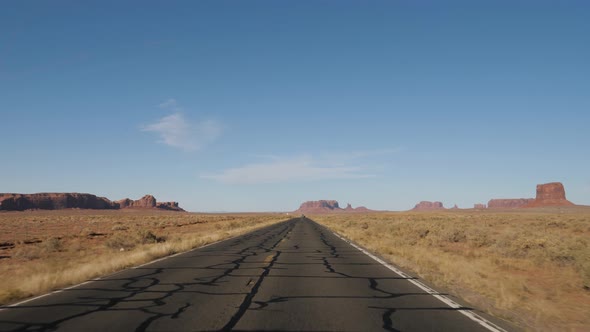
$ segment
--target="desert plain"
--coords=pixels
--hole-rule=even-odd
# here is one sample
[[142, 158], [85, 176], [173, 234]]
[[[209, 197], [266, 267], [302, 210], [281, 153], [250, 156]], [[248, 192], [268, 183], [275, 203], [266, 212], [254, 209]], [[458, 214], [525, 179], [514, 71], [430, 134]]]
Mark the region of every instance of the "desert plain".
[[[440, 211], [427, 211], [314, 214], [307, 216], [391, 263], [493, 315], [528, 330], [587, 331], [590, 321], [590, 207], [573, 206], [523, 209], [452, 209]], [[116, 271], [228, 238], [294, 217], [283, 213], [249, 214], [201, 214], [147, 209], [101, 210], [67, 209], [63, 210], [30, 210], [22, 212], [0, 212], [0, 303], [7, 304], [110, 274]]]

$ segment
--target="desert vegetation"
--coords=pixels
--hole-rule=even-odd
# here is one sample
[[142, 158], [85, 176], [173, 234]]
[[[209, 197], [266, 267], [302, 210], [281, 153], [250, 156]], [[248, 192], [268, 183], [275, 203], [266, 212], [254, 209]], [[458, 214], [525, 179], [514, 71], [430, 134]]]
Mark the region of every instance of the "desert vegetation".
[[236, 214], [228, 215], [180, 213], [148, 210], [142, 211], [127, 210], [123, 211], [62, 210], [52, 211], [0, 212], [0, 304], [5, 304], [98, 277], [132, 266], [244, 233], [289, 218], [279, 214]]
[[391, 262], [414, 273], [442, 289], [459, 296], [475, 306], [499, 317], [507, 319], [528, 330], [543, 331], [590, 331], [590, 227], [590, 209], [574, 207], [517, 210], [498, 212], [465, 210], [437, 212], [378, 213], [357, 215], [317, 215], [312, 218], [336, 232], [374, 252]]

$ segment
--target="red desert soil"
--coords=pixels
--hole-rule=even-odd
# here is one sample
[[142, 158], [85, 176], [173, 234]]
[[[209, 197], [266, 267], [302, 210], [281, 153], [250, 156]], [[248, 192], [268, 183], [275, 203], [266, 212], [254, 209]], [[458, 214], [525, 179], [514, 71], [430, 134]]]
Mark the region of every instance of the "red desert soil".
[[0, 304], [7, 303], [93, 278], [177, 252], [186, 250], [287, 219], [284, 214], [199, 214], [148, 209], [92, 210], [67, 209], [63, 210], [0, 211], [0, 281]]

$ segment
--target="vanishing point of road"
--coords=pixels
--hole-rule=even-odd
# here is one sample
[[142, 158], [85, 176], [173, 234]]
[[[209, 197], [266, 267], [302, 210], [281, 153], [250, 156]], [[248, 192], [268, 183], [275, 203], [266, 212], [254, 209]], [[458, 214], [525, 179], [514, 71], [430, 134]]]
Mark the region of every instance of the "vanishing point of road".
[[0, 331], [301, 331], [504, 331], [509, 329], [490, 322], [474, 309], [452, 302], [446, 294], [436, 293], [405, 273], [398, 273], [337, 236], [329, 230], [307, 218], [296, 218], [257, 230], [248, 234], [134, 268], [13, 306], [0, 308]]

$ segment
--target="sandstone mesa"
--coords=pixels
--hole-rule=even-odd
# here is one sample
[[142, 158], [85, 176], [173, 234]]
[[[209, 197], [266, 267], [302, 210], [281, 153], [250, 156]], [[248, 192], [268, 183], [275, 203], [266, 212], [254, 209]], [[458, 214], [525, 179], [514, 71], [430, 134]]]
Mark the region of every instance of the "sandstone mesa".
[[179, 207], [177, 202], [157, 202], [153, 196], [147, 195], [138, 200], [134, 201], [127, 198], [116, 202], [111, 201], [107, 198], [85, 193], [42, 193], [28, 194], [4, 193], [0, 195], [0, 210], [7, 211], [21, 211], [35, 209], [49, 210], [72, 209], [88, 209], [109, 210], [132, 208], [138, 208], [161, 209], [175, 211], [185, 211]]
[[338, 202], [334, 200], [320, 200], [316, 201], [308, 201], [301, 204], [298, 210], [294, 213], [311, 214], [339, 213], [349, 213], [370, 212], [374, 211], [362, 206], [355, 208], [354, 209], [350, 203], [344, 209], [340, 207]]
[[411, 210], [414, 211], [428, 211], [439, 210], [443, 210], [445, 209], [442, 202], [434, 201], [436, 202], [426, 201], [422, 201], [415, 205], [415, 207]]

